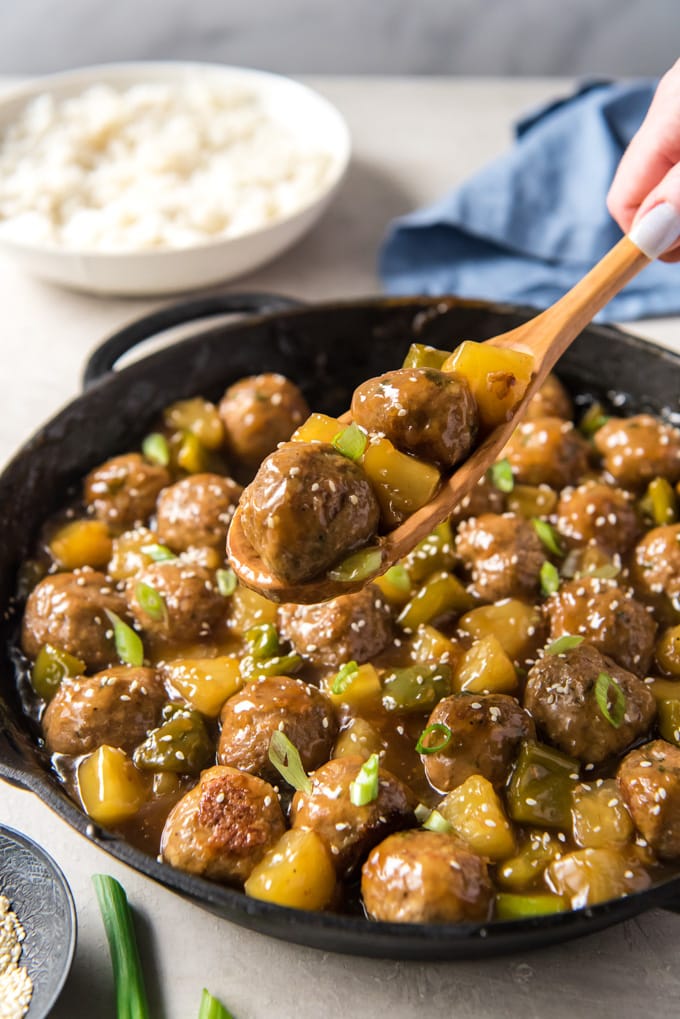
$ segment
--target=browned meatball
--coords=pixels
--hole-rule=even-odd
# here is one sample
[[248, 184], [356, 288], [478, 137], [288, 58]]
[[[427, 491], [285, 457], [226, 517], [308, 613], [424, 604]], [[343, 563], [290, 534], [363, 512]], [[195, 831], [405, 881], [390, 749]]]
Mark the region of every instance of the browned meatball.
[[627, 488], [639, 490], [655, 477], [662, 476], [674, 483], [680, 479], [680, 431], [647, 413], [625, 419], [612, 418], [595, 432], [594, 445], [603, 459], [603, 467], [615, 481]]
[[285, 823], [276, 792], [270, 785], [257, 777], [230, 767], [214, 766], [203, 772], [197, 785], [180, 799], [168, 816], [162, 833], [161, 850], [163, 860], [182, 870], [228, 884], [242, 885], [256, 866], [284, 833]]
[[551, 373], [529, 402], [525, 416], [526, 420], [549, 417], [560, 418], [566, 420], [573, 419], [574, 411], [572, 402], [566, 390], [555, 374]]
[[227, 389], [219, 405], [219, 412], [225, 427], [225, 436], [227, 448], [232, 457], [252, 470], [256, 469], [266, 456], [275, 450], [280, 443], [289, 440], [296, 429], [310, 414], [309, 408], [299, 388], [280, 374], [268, 373], [242, 379]]
[[167, 488], [160, 496], [156, 504], [158, 538], [179, 553], [193, 547], [209, 547], [224, 550], [227, 531], [242, 490], [241, 486], [229, 478], [209, 473], [190, 475]]
[[282, 731], [298, 749], [305, 771], [314, 770], [330, 758], [338, 728], [333, 707], [328, 698], [317, 688], [302, 681], [283, 676], [262, 678], [249, 683], [245, 688], [228, 699], [221, 711], [221, 733], [218, 748], [219, 763], [239, 768], [271, 781], [280, 781], [279, 773], [270, 762], [268, 754], [272, 733]]
[[100, 669], [117, 661], [110, 622], [105, 613], [106, 609], [120, 616], [126, 616], [125, 600], [111, 587], [110, 581], [101, 573], [86, 568], [72, 572], [54, 574], [43, 579], [32, 591], [27, 601], [22, 627], [22, 648], [28, 657], [35, 659], [44, 644], [48, 643], [81, 659], [89, 671]]
[[451, 525], [455, 527], [463, 520], [473, 517], [477, 517], [483, 514], [501, 514], [505, 508], [505, 494], [496, 488], [485, 473], [470, 493], [464, 497], [454, 510], [450, 518]]
[[609, 656], [625, 669], [642, 676], [647, 672], [653, 653], [656, 624], [647, 609], [628, 592], [618, 586], [616, 580], [586, 576], [566, 582], [547, 600], [546, 607], [550, 621], [550, 638], [555, 639], [566, 634], [580, 635], [602, 653]]
[[466, 380], [452, 373], [446, 373], [430, 368], [396, 370], [369, 380], [358, 386], [353, 395], [351, 408], [354, 421], [369, 432], [382, 433], [400, 450], [448, 468], [452, 467], [466, 456], [472, 448], [478, 429], [478, 416], [476, 404]]
[[279, 611], [281, 630], [297, 652], [304, 655], [316, 666], [334, 668], [353, 660], [360, 664], [369, 661], [386, 647], [393, 637], [393, 624], [392, 615], [379, 590], [375, 585], [369, 585], [359, 592], [341, 596], [323, 603], [311, 605], [285, 605]]
[[208, 636], [213, 628], [226, 617], [227, 601], [218, 591], [213, 572], [204, 567], [179, 559], [174, 559], [150, 564], [126, 582], [125, 592], [130, 611], [143, 631], [154, 637], [175, 642], [189, 641]]
[[545, 484], [556, 489], [578, 482], [588, 469], [589, 446], [587, 442], [574, 427], [572, 422], [553, 417], [544, 417], [522, 422], [515, 430], [502, 454], [510, 461], [516, 482], [535, 486]]
[[659, 595], [664, 595], [675, 604], [680, 604], [680, 524], [655, 527], [645, 535], [635, 548], [632, 566], [632, 576], [636, 589], [641, 597], [654, 601]]
[[473, 695], [457, 694], [445, 698], [434, 708], [428, 720], [428, 725], [444, 726], [432, 731], [432, 744], [439, 745], [448, 728], [451, 734], [447, 744], [440, 751], [421, 756], [428, 780], [438, 790], [444, 792], [455, 789], [472, 775], [481, 774], [499, 788], [503, 786], [518, 752], [521, 741], [534, 736], [534, 725], [532, 719], [515, 698], [504, 694]]
[[616, 776], [624, 799], [629, 809], [636, 827], [655, 853], [664, 860], [680, 857], [680, 749], [664, 740], [656, 740], [628, 753], [620, 765]]
[[47, 748], [52, 752], [74, 755], [90, 753], [105, 744], [131, 751], [144, 740], [148, 732], [156, 726], [167, 697], [162, 681], [152, 668], [119, 666], [104, 670], [91, 677], [65, 677], [47, 708], [42, 721]]
[[508, 513], [503, 515], [487, 514], [461, 522], [456, 538], [456, 551], [462, 562], [463, 569], [470, 580], [471, 592], [486, 601], [494, 601], [509, 597], [531, 597], [537, 593], [541, 568], [546, 558], [544, 548], [531, 523], [518, 515]]
[[[549, 740], [568, 755], [589, 763], [597, 763], [621, 752], [635, 740], [648, 732], [655, 715], [655, 702], [652, 693], [641, 680], [591, 645], [584, 643], [561, 654], [545, 654], [529, 671], [524, 696], [524, 704]], [[598, 702], [596, 687], [601, 673], [609, 679], [601, 689], [600, 696], [606, 698], [606, 714]]]
[[571, 546], [595, 545], [610, 555], [617, 554], [624, 555], [634, 544], [640, 534], [641, 526], [633, 502], [626, 492], [601, 482], [589, 481], [577, 487], [565, 489], [561, 494], [557, 510], [557, 528]]
[[327, 444], [286, 443], [265, 459], [252, 483], [246, 488], [241, 501], [241, 522], [246, 538], [257, 551], [269, 570], [286, 582], [297, 583], [309, 580], [333, 566], [347, 554], [369, 542], [376, 532], [379, 518], [379, 506], [367, 477], [359, 466]]
[[162, 488], [170, 483], [170, 475], [164, 467], [147, 462], [138, 453], [130, 453], [110, 459], [89, 473], [84, 481], [84, 500], [93, 510], [96, 516], [117, 529], [124, 530], [146, 521], [154, 511], [157, 497]]
[[342, 874], [349, 874], [373, 846], [392, 831], [414, 825], [416, 798], [409, 788], [387, 770], [380, 768], [378, 798], [363, 806], [355, 806], [350, 800], [350, 785], [356, 778], [365, 761], [362, 756], [348, 755], [328, 761], [311, 776], [313, 785], [311, 792], [298, 791], [293, 798], [291, 817], [293, 827], [314, 830], [323, 840], [328, 847], [337, 870]]
[[373, 849], [362, 868], [361, 891], [366, 911], [372, 919], [389, 922], [432, 923], [452, 923], [466, 921], [484, 921], [489, 919], [493, 896], [487, 863], [455, 835], [418, 830], [394, 833]]

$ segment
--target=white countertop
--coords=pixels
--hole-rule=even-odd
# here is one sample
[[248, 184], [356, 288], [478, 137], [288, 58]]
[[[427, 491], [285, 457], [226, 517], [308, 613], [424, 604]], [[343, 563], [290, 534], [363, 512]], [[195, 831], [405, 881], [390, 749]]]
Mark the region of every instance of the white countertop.
[[[615, 1016], [619, 1019], [677, 1012], [680, 1007], [680, 916], [657, 910], [604, 932], [551, 949], [487, 961], [424, 965], [343, 957], [291, 946], [238, 928], [203, 911], [121, 865], [75, 833], [33, 796], [0, 783], [0, 819], [42, 843], [64, 870], [74, 892], [79, 920], [78, 948], [73, 970], [53, 1018], [84, 1016], [111, 1019], [115, 1014], [109, 958], [90, 878], [94, 872], [112, 873], [122, 881], [138, 916], [152, 1012], [156, 1019], [190, 1019], [197, 1014], [203, 985], [224, 1001], [238, 1019], [330, 1019], [387, 1014], [393, 1019], [498, 1019], [502, 1016], [532, 1019]], [[354, 157], [347, 181], [328, 214], [310, 236], [272, 265], [229, 286], [229, 291], [274, 291], [310, 300], [377, 293], [375, 254], [389, 219], [435, 198], [508, 147], [513, 119], [528, 107], [566, 91], [568, 83], [552, 80], [307, 78], [345, 113], [353, 137]], [[2, 334], [0, 341], [0, 464], [42, 422], [78, 393], [81, 370], [90, 349], [105, 336], [152, 307], [153, 302], [100, 299], [65, 292], [22, 276], [9, 261], [1, 258]], [[680, 320], [635, 323], [634, 331], [680, 349]]]

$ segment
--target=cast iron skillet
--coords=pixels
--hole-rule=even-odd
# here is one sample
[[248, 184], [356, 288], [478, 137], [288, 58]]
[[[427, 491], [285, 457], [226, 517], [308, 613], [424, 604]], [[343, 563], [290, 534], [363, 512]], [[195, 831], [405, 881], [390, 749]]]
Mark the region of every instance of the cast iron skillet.
[[[360, 381], [399, 365], [412, 339], [449, 349], [462, 339], [483, 339], [519, 325], [533, 314], [530, 309], [448, 298], [374, 299], [306, 307], [271, 294], [203, 298], [168, 307], [122, 330], [95, 350], [85, 370], [85, 392], [42, 428], [18, 453], [0, 477], [0, 776], [35, 793], [73, 827], [120, 860], [231, 921], [273, 936], [326, 950], [379, 957], [427, 960], [491, 956], [504, 952], [534, 948], [595, 931], [655, 906], [680, 906], [680, 877], [623, 899], [565, 914], [522, 921], [451, 925], [406, 925], [370, 922], [362, 917], [304, 913], [252, 900], [242, 894], [165, 866], [96, 826], [63, 793], [17, 701], [8, 649], [19, 612], [12, 602], [18, 565], [31, 549], [42, 521], [63, 502], [66, 490], [95, 465], [138, 444], [157, 413], [170, 402], [199, 393], [217, 399], [228, 383], [253, 372], [280, 371], [301, 385], [313, 409], [333, 414], [347, 408], [351, 391]], [[607, 402], [623, 393], [628, 412], [644, 410], [680, 414], [680, 357], [610, 327], [591, 327], [585, 330], [560, 363], [559, 375], [574, 393], [589, 393]], [[179, 324], [237, 312], [250, 314], [246, 319], [193, 328], [190, 337], [117, 371], [114, 366], [123, 353], [143, 340]]]

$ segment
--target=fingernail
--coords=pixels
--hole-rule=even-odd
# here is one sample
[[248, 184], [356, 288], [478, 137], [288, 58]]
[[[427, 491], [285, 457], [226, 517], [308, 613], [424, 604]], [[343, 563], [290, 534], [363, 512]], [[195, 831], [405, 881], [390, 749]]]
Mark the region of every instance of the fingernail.
[[667, 201], [654, 207], [633, 226], [628, 235], [630, 240], [650, 259], [654, 259], [660, 256], [680, 238], [680, 213]]

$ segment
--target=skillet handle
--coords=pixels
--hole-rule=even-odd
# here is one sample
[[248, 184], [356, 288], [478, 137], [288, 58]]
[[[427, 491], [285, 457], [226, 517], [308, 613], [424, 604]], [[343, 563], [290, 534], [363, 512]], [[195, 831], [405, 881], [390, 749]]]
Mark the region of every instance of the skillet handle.
[[302, 307], [304, 302], [280, 295], [265, 293], [244, 293], [215, 295], [183, 301], [161, 308], [133, 322], [100, 343], [88, 358], [83, 375], [83, 385], [85, 389], [104, 376], [113, 371], [118, 360], [128, 351], [138, 344], [174, 327], [206, 318], [229, 314], [246, 313], [260, 314]]

